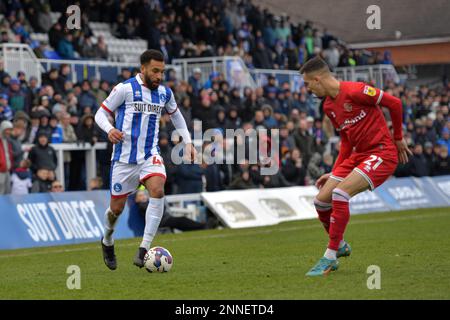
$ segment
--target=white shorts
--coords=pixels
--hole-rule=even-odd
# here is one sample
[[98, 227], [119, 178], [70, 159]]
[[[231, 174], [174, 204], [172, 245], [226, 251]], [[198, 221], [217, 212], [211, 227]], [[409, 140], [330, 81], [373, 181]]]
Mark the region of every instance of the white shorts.
[[166, 172], [162, 157], [159, 155], [154, 155], [143, 163], [141, 164], [131, 164], [119, 162], [113, 162], [111, 166], [111, 174], [110, 189], [112, 198], [120, 198], [125, 197], [136, 190], [140, 183], [144, 183], [144, 181], [153, 176], [160, 176], [166, 179]]

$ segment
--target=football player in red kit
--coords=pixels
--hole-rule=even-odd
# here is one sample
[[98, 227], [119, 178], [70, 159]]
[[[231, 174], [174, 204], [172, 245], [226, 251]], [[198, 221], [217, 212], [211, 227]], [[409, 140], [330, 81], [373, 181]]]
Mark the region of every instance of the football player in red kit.
[[[319, 57], [315, 57], [307, 62], [299, 71], [303, 76], [306, 88], [317, 96], [324, 99], [323, 106], [324, 113], [328, 116], [339, 133], [341, 138], [341, 148], [331, 173], [321, 176], [316, 182], [319, 192], [314, 201], [319, 218], [329, 235], [329, 243], [324, 255], [319, 261], [306, 275], [311, 276], [325, 275], [338, 269], [339, 264], [337, 258], [350, 255], [351, 251], [349, 244], [344, 241], [343, 237], [349, 218], [349, 201], [351, 197], [368, 189], [373, 190], [389, 178], [396, 169], [398, 162], [406, 163], [411, 152], [402, 136], [402, 105], [399, 99], [380, 90], [364, 83], [339, 81], [333, 76], [325, 61]], [[392, 138], [380, 106], [388, 108], [390, 113], [394, 133]]]

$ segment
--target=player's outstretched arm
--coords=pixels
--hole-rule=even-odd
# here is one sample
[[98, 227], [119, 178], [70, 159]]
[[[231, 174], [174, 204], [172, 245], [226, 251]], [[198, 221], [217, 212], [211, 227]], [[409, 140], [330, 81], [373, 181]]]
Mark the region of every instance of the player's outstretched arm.
[[184, 118], [182, 114], [178, 108], [174, 111], [174, 112], [170, 114], [170, 118], [175, 128], [182, 138], [184, 143], [186, 144], [186, 155], [188, 155], [190, 161], [194, 161], [196, 158], [196, 151], [192, 143], [189, 130], [188, 129]]
[[366, 104], [366, 105], [381, 106], [388, 108], [391, 118], [393, 126], [395, 144], [398, 150], [399, 160], [403, 164], [408, 162], [408, 155], [412, 155], [412, 153], [408, 148], [402, 134], [402, 105], [401, 100], [377, 88], [372, 87], [363, 83], [358, 83], [352, 96], [355, 101]]
[[399, 158], [400, 163], [405, 164], [408, 162], [408, 156], [412, 156], [412, 153], [407, 146], [407, 144], [403, 137], [402, 130], [402, 104], [400, 99], [391, 95], [387, 93], [384, 93], [379, 104], [389, 109], [393, 127], [395, 144], [397, 148], [398, 152]]

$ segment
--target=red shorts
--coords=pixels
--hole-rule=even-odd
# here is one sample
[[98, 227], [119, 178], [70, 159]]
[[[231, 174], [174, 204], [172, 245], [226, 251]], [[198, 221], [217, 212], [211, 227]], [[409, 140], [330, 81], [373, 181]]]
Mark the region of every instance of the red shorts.
[[346, 159], [336, 168], [332, 172], [330, 177], [341, 182], [351, 171], [355, 170], [365, 178], [369, 184], [371, 190], [373, 190], [389, 178], [395, 172], [398, 162], [398, 153], [396, 147], [392, 148], [388, 148], [383, 150], [375, 150], [359, 153], [357, 152], [353, 152], [350, 157]]

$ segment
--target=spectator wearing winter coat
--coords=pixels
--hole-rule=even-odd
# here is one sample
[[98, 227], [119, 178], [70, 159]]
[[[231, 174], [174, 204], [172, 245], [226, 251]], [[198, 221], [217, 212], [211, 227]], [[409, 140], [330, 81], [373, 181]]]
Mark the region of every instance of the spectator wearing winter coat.
[[228, 189], [235, 190], [249, 189], [253, 188], [257, 188], [258, 186], [254, 184], [252, 180], [248, 171], [249, 170], [243, 170], [238, 176], [234, 178], [228, 188]]
[[423, 148], [421, 144], [417, 143], [414, 147], [413, 155], [410, 159], [410, 172], [412, 176], [418, 177], [429, 176], [430, 174], [429, 169], [426, 158], [425, 157], [423, 153]]
[[91, 143], [93, 146], [98, 140], [98, 133], [94, 125], [94, 116], [91, 114], [85, 114], [80, 120], [80, 122], [77, 133], [78, 140], [82, 142]]
[[450, 155], [449, 155], [447, 147], [443, 144], [440, 148], [440, 152], [436, 158], [433, 169], [433, 175], [437, 176], [442, 175], [449, 175], [450, 173]]
[[71, 60], [75, 59], [75, 52], [73, 44], [73, 35], [69, 33], [68, 33], [61, 39], [60, 39], [57, 45], [57, 51], [61, 58]]
[[9, 138], [9, 142], [11, 143], [14, 161], [13, 162], [13, 168], [17, 168], [21, 165], [20, 164], [23, 159], [24, 152], [22, 149], [22, 144], [20, 140], [20, 135], [21, 137], [25, 130], [24, 122], [20, 120], [16, 120], [13, 125], [13, 128], [11, 134]]
[[29, 193], [32, 186], [32, 175], [28, 165], [30, 165], [29, 160], [22, 160], [17, 168], [15, 168], [11, 176], [12, 185], [11, 194], [16, 195], [24, 195]]
[[51, 187], [51, 181], [49, 180], [50, 176], [49, 171], [47, 168], [41, 168], [37, 170], [36, 174], [36, 178], [33, 183], [31, 189], [31, 193], [45, 193], [50, 191]]
[[0, 94], [0, 122], [4, 120], [9, 120], [10, 122], [13, 118], [13, 113], [11, 108], [9, 105], [8, 100], [9, 98], [7, 94]]
[[202, 178], [205, 171], [197, 164], [181, 164], [176, 167], [175, 185], [177, 185], [177, 193], [181, 194], [190, 193], [199, 193], [203, 191], [203, 185]]
[[438, 145], [442, 145], [447, 147], [447, 150], [450, 150], [450, 130], [446, 127], [442, 128], [441, 137], [437, 142]]
[[9, 138], [11, 134], [13, 128], [13, 124], [9, 121], [3, 121], [0, 125], [0, 194], [9, 194], [11, 190], [11, 178], [10, 173], [13, 167], [13, 153], [11, 143], [9, 142]]
[[60, 125], [59, 124], [58, 118], [56, 116], [52, 115], [49, 122], [49, 125], [51, 129], [51, 143], [62, 143], [63, 141], [63, 131]]
[[303, 163], [303, 159], [302, 159], [300, 150], [298, 148], [294, 148], [290, 153], [289, 157], [285, 161], [282, 167], [282, 172], [287, 181], [295, 185], [305, 185], [306, 169]]
[[18, 111], [23, 111], [28, 112], [27, 107], [28, 103], [26, 97], [26, 93], [22, 90], [20, 81], [16, 78], [14, 78], [10, 80], [9, 87], [9, 92], [8, 90], [7, 94], [9, 97], [9, 104], [11, 109], [14, 114]]
[[56, 151], [49, 145], [48, 141], [48, 136], [44, 133], [40, 132], [37, 138], [37, 145], [33, 146], [29, 153], [28, 158], [31, 162], [31, 168], [32, 172], [36, 173], [40, 169], [44, 168], [45, 169], [54, 171], [57, 166], [57, 158]]

